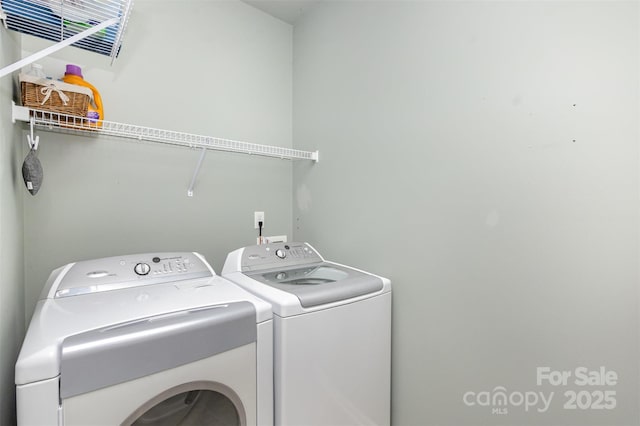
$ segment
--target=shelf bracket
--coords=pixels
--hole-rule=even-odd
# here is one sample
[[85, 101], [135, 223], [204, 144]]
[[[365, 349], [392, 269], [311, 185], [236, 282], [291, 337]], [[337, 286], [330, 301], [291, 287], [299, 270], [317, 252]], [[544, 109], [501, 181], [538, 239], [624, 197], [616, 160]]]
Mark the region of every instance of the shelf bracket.
[[12, 101], [12, 123], [15, 124], [17, 120], [18, 121], [29, 122], [30, 120], [29, 108], [16, 105], [15, 101]]
[[10, 65], [0, 69], [0, 78], [4, 77], [21, 68], [60, 50], [106, 28], [119, 22], [120, 18], [111, 18], [81, 32], [69, 38], [65, 39]]
[[193, 189], [195, 184], [196, 178], [201, 168], [204, 158], [206, 154], [206, 148], [202, 147], [200, 155], [195, 169], [187, 192], [187, 196], [192, 197], [193, 197]]

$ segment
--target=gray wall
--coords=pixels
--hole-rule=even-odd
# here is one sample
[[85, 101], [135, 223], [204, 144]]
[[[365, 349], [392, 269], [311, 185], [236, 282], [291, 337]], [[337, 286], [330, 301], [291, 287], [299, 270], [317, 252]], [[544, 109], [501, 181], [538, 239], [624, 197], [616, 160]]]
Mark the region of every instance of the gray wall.
[[[25, 195], [26, 293], [27, 319], [31, 315], [35, 302], [50, 271], [60, 265], [76, 260], [128, 253], [169, 250], [194, 250], [203, 253], [219, 272], [229, 250], [255, 243], [253, 211], [266, 211], [266, 231], [272, 235], [291, 234], [292, 171], [290, 162], [237, 154], [208, 152], [198, 178], [194, 198], [187, 198], [186, 192], [199, 155], [199, 151], [103, 137], [89, 138], [41, 132], [41, 158], [46, 180], [37, 196]], [[46, 71], [58, 78], [67, 62], [82, 65], [85, 78], [100, 90], [109, 120], [272, 145], [291, 146], [292, 94], [291, 59], [292, 27], [239, 1], [151, 1], [137, 0], [121, 54], [112, 68], [107, 59], [71, 47], [42, 62]], [[23, 43], [25, 54], [40, 47], [43, 43], [25, 35]]]
[[[294, 26], [294, 147], [321, 150], [319, 165], [294, 164], [294, 238], [311, 242], [328, 257], [391, 277], [394, 287], [393, 358], [393, 424], [400, 425], [638, 425], [638, 123], [638, 4], [634, 2], [322, 2]], [[513, 392], [555, 392], [548, 412], [507, 404], [508, 414], [493, 414], [490, 406], [467, 406], [462, 402], [465, 392], [493, 391], [499, 385]], [[566, 391], [616, 391], [616, 409], [564, 409]], [[608, 386], [577, 386], [575, 368], [615, 370], [620, 380]], [[537, 366], [573, 372], [566, 386], [536, 385]]]
[[[0, 425], [9, 425], [15, 423], [15, 404], [14, 367], [18, 351], [22, 342], [24, 330], [23, 254], [23, 204], [22, 199], [23, 183], [21, 174], [22, 152], [20, 145], [22, 141], [20, 127], [11, 124], [11, 102], [17, 92], [11, 76], [0, 79]], [[20, 59], [20, 37], [0, 27], [0, 68]]]

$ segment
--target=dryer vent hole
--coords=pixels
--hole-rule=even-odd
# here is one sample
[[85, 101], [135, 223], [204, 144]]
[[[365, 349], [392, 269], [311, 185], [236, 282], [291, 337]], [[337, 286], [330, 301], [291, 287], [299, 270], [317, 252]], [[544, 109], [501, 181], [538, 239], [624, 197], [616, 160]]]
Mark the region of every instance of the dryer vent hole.
[[175, 395], [155, 405], [140, 416], [132, 425], [137, 426], [198, 426], [209, 425], [213, 426], [232, 425], [240, 425], [239, 415], [234, 405], [230, 399], [220, 393], [209, 390], [194, 390]]

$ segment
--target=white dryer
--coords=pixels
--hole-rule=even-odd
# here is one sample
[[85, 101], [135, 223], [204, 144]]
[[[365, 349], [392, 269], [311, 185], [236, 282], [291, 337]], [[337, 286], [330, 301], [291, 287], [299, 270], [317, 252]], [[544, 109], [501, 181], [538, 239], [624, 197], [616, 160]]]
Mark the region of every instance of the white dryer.
[[224, 265], [222, 275], [270, 303], [274, 313], [274, 382], [275, 424], [282, 426], [390, 425], [391, 299], [391, 284], [389, 280], [360, 270], [324, 260], [316, 250], [306, 243], [276, 243], [242, 248], [230, 253]]
[[268, 304], [217, 275], [203, 257], [196, 253], [156, 253], [122, 256], [71, 263], [52, 272], [38, 302], [16, 364], [17, 412], [19, 425], [132, 425], [145, 424], [168, 425], [273, 425], [272, 314]]

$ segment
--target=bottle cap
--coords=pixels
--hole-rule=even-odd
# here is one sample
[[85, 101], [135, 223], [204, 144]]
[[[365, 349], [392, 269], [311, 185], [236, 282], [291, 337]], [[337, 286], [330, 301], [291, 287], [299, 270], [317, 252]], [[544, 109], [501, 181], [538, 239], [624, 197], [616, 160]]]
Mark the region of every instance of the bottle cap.
[[65, 75], [75, 75], [79, 76], [83, 78], [81, 67], [71, 64], [67, 64], [66, 66], [66, 70]]

